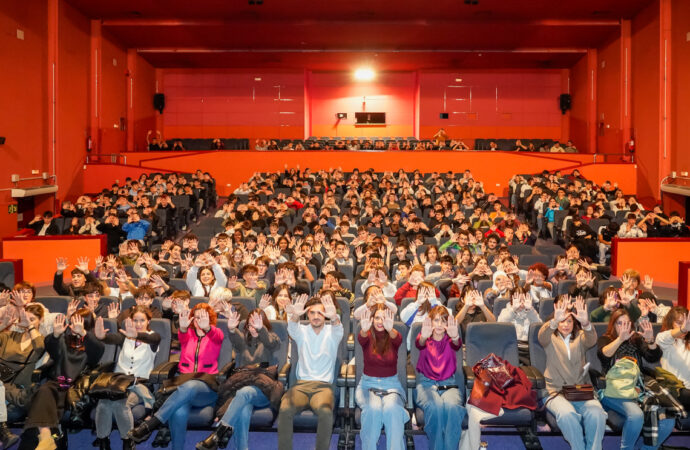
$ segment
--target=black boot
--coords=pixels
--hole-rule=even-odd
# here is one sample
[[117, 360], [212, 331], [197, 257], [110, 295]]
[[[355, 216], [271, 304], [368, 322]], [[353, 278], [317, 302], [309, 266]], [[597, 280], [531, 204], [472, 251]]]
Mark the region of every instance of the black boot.
[[122, 443], [123, 450], [136, 450], [136, 447], [134, 441], [130, 439], [124, 439], [123, 438]]
[[19, 438], [17, 435], [13, 434], [5, 422], [1, 422], [0, 425], [0, 441], [2, 445], [3, 450], [7, 449], [14, 445], [18, 442]]
[[59, 428], [51, 428], [52, 435], [57, 448], [57, 450], [68, 450], [68, 440], [67, 433], [63, 430]]
[[127, 438], [132, 440], [136, 443], [140, 443], [148, 439], [153, 432], [162, 424], [154, 415], [148, 419], [135, 428], [128, 433]]
[[110, 438], [108, 437], [104, 437], [106, 438], [98, 438], [93, 442], [94, 446], [98, 447], [99, 449], [100, 450], [111, 450], [110, 442]]
[[226, 437], [229, 438], [233, 435], [233, 427], [221, 424], [220, 424], [213, 433], [204, 440], [196, 444], [196, 450], [217, 450], [221, 441]]
[[151, 445], [155, 448], [167, 448], [171, 440], [171, 434], [169, 429], [166, 425], [166, 427], [161, 428], [158, 432]]

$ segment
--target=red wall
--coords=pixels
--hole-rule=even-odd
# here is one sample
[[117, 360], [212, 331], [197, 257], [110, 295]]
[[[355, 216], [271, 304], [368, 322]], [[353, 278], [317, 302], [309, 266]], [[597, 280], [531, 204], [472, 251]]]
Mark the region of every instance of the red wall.
[[134, 106], [134, 123], [133, 127], [134, 141], [134, 146], [131, 150], [140, 151], [145, 150], [146, 142], [146, 135], [149, 130], [156, 130], [156, 112], [153, 107], [153, 96], [155, 92], [156, 77], [155, 68], [142, 58], [138, 54], [135, 59], [135, 68], [136, 78], [134, 84], [135, 90], [133, 98]]
[[[561, 74], [559, 70], [528, 71], [465, 71], [454, 73], [420, 73], [421, 94], [420, 107], [420, 129], [422, 137], [431, 137], [441, 127], [446, 128], [451, 136], [471, 140], [475, 138], [542, 138], [561, 139], [561, 114], [558, 97], [561, 93]], [[440, 112], [449, 112], [449, 119], [440, 119]]]
[[[597, 153], [620, 153], [624, 151], [621, 146], [622, 140], [621, 107], [621, 45], [620, 34], [598, 49], [597, 74]], [[604, 127], [600, 127], [603, 122]]]
[[687, 39], [687, 34], [690, 30], [690, 3], [686, 0], [673, 0], [672, 5], [672, 79], [671, 83], [672, 93], [671, 111], [672, 115], [672, 134], [671, 141], [672, 157], [671, 164], [672, 170], [681, 171], [690, 171], [690, 152], [687, 151], [687, 147], [690, 142], [690, 115], [687, 110], [690, 103], [690, 44]]
[[247, 72], [227, 70], [171, 70], [163, 70], [163, 85], [161, 91], [166, 95], [166, 105], [163, 115], [164, 137], [168, 139], [179, 137], [198, 138], [221, 137], [276, 138], [302, 138], [304, 131], [304, 73], [292, 73]]
[[587, 57], [585, 54], [576, 64], [571, 70], [570, 81], [570, 93], [572, 97], [572, 108], [570, 112], [570, 138], [581, 151], [586, 150], [593, 152], [593, 150], [587, 149], [588, 137], [588, 105], [590, 93], [589, 86], [589, 79], [587, 67]]
[[634, 17], [632, 23], [632, 73], [631, 77], [632, 85], [632, 123], [636, 146], [637, 160], [640, 170], [638, 192], [641, 197], [658, 197], [659, 145], [659, 86], [660, 78], [659, 65], [660, 49], [659, 42], [660, 30], [659, 7], [658, 2], [654, 2]]
[[126, 149], [126, 133], [120, 126], [120, 119], [126, 117], [127, 109], [127, 87], [128, 79], [126, 75], [127, 69], [127, 53], [125, 48], [121, 46], [110, 36], [104, 31], [102, 35], [101, 78], [100, 101], [101, 127], [101, 154], [120, 153]]
[[[406, 137], [414, 135], [415, 89], [415, 72], [381, 72], [377, 74], [376, 79], [370, 82], [357, 82], [349, 72], [325, 73], [313, 72], [307, 85], [310, 95], [311, 130], [310, 134], [316, 136], [391, 136], [398, 136]], [[355, 126], [355, 112], [386, 112], [386, 126]], [[348, 113], [347, 119], [338, 120], [335, 115], [340, 112]]]

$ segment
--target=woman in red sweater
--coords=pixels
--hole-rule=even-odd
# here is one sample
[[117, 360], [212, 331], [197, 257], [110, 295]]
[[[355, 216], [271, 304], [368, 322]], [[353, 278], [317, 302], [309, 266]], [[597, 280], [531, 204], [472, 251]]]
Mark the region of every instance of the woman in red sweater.
[[405, 391], [402, 387], [397, 375], [397, 365], [398, 349], [402, 343], [402, 336], [393, 328], [394, 320], [394, 313], [383, 304], [377, 304], [370, 309], [366, 310], [360, 322], [360, 331], [357, 337], [363, 352], [363, 373], [355, 393], [356, 404], [362, 409], [360, 438], [363, 450], [376, 449], [382, 427], [385, 427], [387, 450], [405, 449], [404, 424], [410, 419], [405, 407]]

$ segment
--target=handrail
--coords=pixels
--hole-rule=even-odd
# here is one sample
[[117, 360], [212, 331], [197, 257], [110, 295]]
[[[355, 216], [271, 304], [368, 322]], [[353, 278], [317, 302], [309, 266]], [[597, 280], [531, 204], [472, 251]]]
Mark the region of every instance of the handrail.
[[116, 164], [127, 164], [127, 158], [126, 154], [87, 154], [85, 160], [85, 164], [101, 163]]
[[[628, 153], [593, 153], [593, 164], [602, 163], [606, 163], [608, 157], [619, 157], [619, 160], [615, 162], [625, 162], [634, 163], [634, 154]], [[602, 157], [603, 161], [598, 161], [598, 157]]]

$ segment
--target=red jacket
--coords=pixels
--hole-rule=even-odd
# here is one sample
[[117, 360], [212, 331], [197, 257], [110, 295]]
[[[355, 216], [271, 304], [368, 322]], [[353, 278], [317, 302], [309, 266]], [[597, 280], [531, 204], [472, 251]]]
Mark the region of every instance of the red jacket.
[[477, 378], [474, 383], [470, 398], [468, 403], [494, 415], [498, 415], [501, 408], [511, 409], [515, 409], [524, 407], [533, 410], [537, 410], [537, 405], [536, 392], [532, 390], [532, 384], [522, 370], [513, 366], [505, 360], [504, 362], [506, 367], [514, 381], [510, 385], [503, 389], [492, 383], [488, 389], [482, 389], [482, 382]]
[[[406, 282], [397, 290], [394, 296], [394, 299], [397, 305], [400, 306], [404, 298], [416, 298], [417, 291], [417, 287], [412, 285], [408, 282]], [[440, 292], [436, 287], [435, 292], [437, 298], [440, 298]]]

